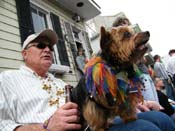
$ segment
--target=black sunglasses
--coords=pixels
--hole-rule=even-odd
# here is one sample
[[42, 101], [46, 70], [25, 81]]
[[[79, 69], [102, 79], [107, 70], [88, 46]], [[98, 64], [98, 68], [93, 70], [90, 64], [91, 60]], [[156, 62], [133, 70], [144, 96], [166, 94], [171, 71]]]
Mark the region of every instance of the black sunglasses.
[[54, 50], [53, 46], [49, 44], [49, 45], [45, 43], [41, 42], [37, 43], [39, 44], [33, 44], [29, 45], [26, 49], [27, 49], [33, 46], [37, 47], [39, 49], [45, 49], [47, 47], [51, 50], [49, 51], [54, 51]]

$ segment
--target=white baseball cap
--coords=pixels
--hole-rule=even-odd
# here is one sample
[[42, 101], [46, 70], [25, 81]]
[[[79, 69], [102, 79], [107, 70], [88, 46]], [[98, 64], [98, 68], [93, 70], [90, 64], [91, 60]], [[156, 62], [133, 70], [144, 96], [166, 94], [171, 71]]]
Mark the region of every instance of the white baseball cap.
[[57, 43], [58, 42], [58, 38], [57, 35], [53, 30], [49, 29], [46, 29], [42, 31], [42, 32], [29, 35], [23, 43], [22, 49], [24, 50], [28, 45], [29, 44], [34, 40], [39, 37], [45, 37], [49, 39], [50, 40], [50, 44], [53, 45]]

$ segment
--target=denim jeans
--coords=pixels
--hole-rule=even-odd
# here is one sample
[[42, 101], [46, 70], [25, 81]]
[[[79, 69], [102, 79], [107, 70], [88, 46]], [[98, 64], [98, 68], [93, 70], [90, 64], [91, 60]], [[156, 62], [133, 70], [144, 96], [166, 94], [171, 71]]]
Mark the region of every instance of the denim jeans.
[[171, 118], [165, 114], [161, 112], [154, 111], [150, 111], [148, 112], [138, 113], [138, 119], [135, 121], [127, 123], [125, 123], [118, 117], [116, 117], [114, 121], [114, 125], [108, 130], [111, 131], [175, 131], [175, 126]]

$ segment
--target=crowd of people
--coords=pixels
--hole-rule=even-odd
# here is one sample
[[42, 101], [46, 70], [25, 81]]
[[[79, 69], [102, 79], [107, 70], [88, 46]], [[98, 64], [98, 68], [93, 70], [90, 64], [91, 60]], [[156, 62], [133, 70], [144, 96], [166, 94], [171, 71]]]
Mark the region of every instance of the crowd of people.
[[[81, 124], [79, 124], [80, 117], [79, 115], [78, 104], [71, 102], [65, 102], [64, 87], [69, 84], [55, 77], [50, 73], [48, 71], [52, 63], [52, 56], [53, 46], [58, 42], [58, 38], [55, 32], [49, 29], [46, 29], [39, 33], [30, 35], [26, 39], [23, 44], [22, 50], [22, 54], [25, 64], [21, 66], [19, 70], [5, 71], [0, 74], [0, 131], [56, 131], [79, 130], [81, 129]], [[134, 121], [126, 123], [116, 116], [113, 126], [108, 131], [139, 131], [175, 131], [175, 125], [171, 117], [174, 113], [174, 110], [169, 102], [170, 98], [173, 102], [175, 99], [174, 83], [175, 73], [175, 66], [173, 66], [175, 50], [171, 50], [170, 53], [171, 59], [168, 64], [168, 71], [172, 73], [170, 77], [166, 69], [161, 60], [159, 55], [154, 56], [155, 63], [152, 72], [155, 76], [150, 76], [149, 69], [146, 65], [144, 60], [137, 63], [138, 68], [142, 74], [140, 77], [143, 81], [145, 87], [143, 93], [145, 101], [138, 104], [138, 119]], [[83, 67], [85, 63], [83, 54], [83, 50], [79, 50], [79, 56], [76, 60], [83, 75], [84, 72]], [[115, 21], [113, 26], [127, 26], [131, 24], [127, 18], [123, 18]], [[166, 90], [165, 95], [160, 91], [165, 88]]]

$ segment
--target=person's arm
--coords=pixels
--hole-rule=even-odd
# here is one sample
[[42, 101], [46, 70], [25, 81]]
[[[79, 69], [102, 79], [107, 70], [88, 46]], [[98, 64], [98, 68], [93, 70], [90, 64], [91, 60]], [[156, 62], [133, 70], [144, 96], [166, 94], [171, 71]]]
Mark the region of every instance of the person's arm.
[[[162, 62], [160, 65], [160, 71], [162, 75], [163, 76], [165, 76], [163, 77], [169, 80], [170, 79], [167, 72], [167, 69], [166, 69], [164, 64]], [[169, 81], [169, 83], [170, 83], [170, 82]]]
[[17, 95], [16, 97], [15, 92], [12, 96], [8, 87], [11, 86], [13, 86], [13, 84], [10, 80], [5, 73], [1, 73], [0, 76], [0, 131], [40, 131], [44, 131], [44, 127], [43, 129], [42, 128], [41, 124], [34, 124], [28, 125], [30, 124], [24, 126], [24, 124], [22, 123], [16, 122], [17, 117], [17, 112], [15, 107], [17, 106], [16, 103], [17, 103], [16, 101]]
[[139, 111], [143, 112], [150, 111], [150, 109], [141, 102], [142, 103], [138, 103], [137, 106], [138, 113]]
[[[57, 110], [50, 118], [48, 122], [47, 129], [47, 130], [52, 131], [62, 131], [73, 130], [77, 130], [81, 128], [81, 126], [82, 125], [78, 124], [79, 120], [79, 115], [78, 117], [79, 111], [78, 113], [78, 108], [77, 104], [70, 102], [67, 103], [59, 108]], [[46, 129], [44, 129], [42, 124], [27, 124], [29, 125], [25, 125], [17, 127], [14, 131], [46, 131]]]
[[14, 119], [15, 121], [14, 114], [14, 110], [12, 108], [11, 109], [9, 105], [13, 106], [12, 105], [10, 102], [14, 100], [9, 96], [8, 95], [8, 99], [6, 95], [5, 96], [6, 92], [5, 94], [4, 89], [2, 85], [2, 82], [4, 77], [2, 77], [2, 72], [0, 75], [0, 131], [13, 131], [16, 127], [22, 125], [20, 124], [15, 122]]
[[144, 105], [148, 107], [150, 110], [154, 110], [159, 111], [164, 108], [156, 101], [146, 100], [148, 101], [144, 101]]
[[137, 105], [137, 109], [138, 109], [143, 112], [153, 110], [161, 111], [160, 110], [164, 108], [157, 102], [155, 101], [147, 101], [145, 100]]
[[47, 130], [43, 128], [41, 124], [30, 124], [28, 125], [19, 126], [16, 128], [15, 129], [14, 131], [45, 131]]

